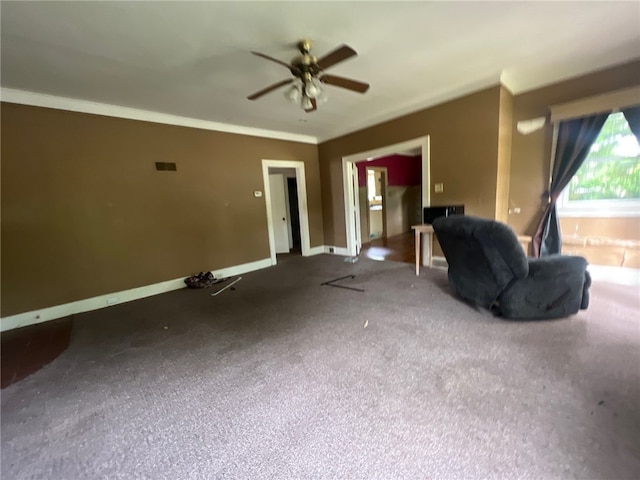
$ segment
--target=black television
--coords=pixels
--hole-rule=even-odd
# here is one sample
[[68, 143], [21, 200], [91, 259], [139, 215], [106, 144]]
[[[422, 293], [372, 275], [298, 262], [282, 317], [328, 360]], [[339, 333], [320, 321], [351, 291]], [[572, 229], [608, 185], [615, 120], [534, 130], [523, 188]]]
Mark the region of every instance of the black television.
[[444, 206], [435, 206], [425, 207], [423, 210], [423, 224], [432, 224], [435, 219], [442, 216], [447, 216], [457, 214], [464, 214], [464, 205], [448, 205]]

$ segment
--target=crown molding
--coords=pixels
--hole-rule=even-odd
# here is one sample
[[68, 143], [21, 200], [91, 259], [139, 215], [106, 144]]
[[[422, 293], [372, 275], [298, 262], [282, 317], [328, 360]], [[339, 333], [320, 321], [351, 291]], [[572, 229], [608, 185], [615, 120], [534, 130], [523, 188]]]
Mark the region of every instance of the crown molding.
[[26, 91], [0, 87], [0, 100], [4, 102], [41, 107], [127, 119], [179, 126], [251, 136], [298, 142], [310, 144], [318, 144], [317, 137], [306, 135], [241, 126], [210, 121], [114, 105]]

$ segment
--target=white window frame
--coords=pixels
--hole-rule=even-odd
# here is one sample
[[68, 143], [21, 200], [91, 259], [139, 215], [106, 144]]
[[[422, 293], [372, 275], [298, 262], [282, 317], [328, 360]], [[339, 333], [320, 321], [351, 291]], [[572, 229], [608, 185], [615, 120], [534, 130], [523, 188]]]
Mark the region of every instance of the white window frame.
[[570, 218], [582, 217], [589, 218], [617, 218], [640, 217], [640, 199], [595, 200], [569, 200], [568, 196], [569, 190], [566, 186], [556, 203], [557, 212], [560, 216]]

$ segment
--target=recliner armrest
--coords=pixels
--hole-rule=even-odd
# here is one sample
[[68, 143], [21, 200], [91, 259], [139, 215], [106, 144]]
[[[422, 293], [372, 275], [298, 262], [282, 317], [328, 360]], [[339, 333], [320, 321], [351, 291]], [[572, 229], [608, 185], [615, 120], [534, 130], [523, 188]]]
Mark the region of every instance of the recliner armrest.
[[585, 272], [588, 264], [585, 258], [578, 256], [574, 256], [557, 254], [536, 258], [528, 258], [529, 268], [529, 277], [550, 276], [555, 276], [567, 273]]
[[529, 260], [529, 273], [526, 279], [515, 282], [503, 292], [499, 300], [499, 307], [498, 312], [507, 318], [524, 319], [561, 318], [576, 313], [581, 309], [587, 308], [589, 301], [589, 292], [590, 278], [587, 268], [587, 261], [583, 257], [563, 255], [553, 255]]
[[548, 277], [556, 277], [570, 275], [580, 275], [583, 279], [581, 303], [580, 308], [587, 309], [589, 304], [589, 288], [591, 284], [591, 278], [587, 269], [588, 263], [584, 257], [558, 254], [537, 258], [529, 258], [529, 277], [535, 278]]

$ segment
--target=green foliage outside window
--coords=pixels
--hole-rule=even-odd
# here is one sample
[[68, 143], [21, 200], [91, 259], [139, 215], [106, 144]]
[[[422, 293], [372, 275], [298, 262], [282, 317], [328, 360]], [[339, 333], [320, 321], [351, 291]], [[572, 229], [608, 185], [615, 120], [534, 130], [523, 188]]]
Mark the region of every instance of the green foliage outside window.
[[623, 114], [619, 112], [609, 116], [583, 164], [569, 184], [569, 201], [635, 199], [640, 199], [640, 147]]

